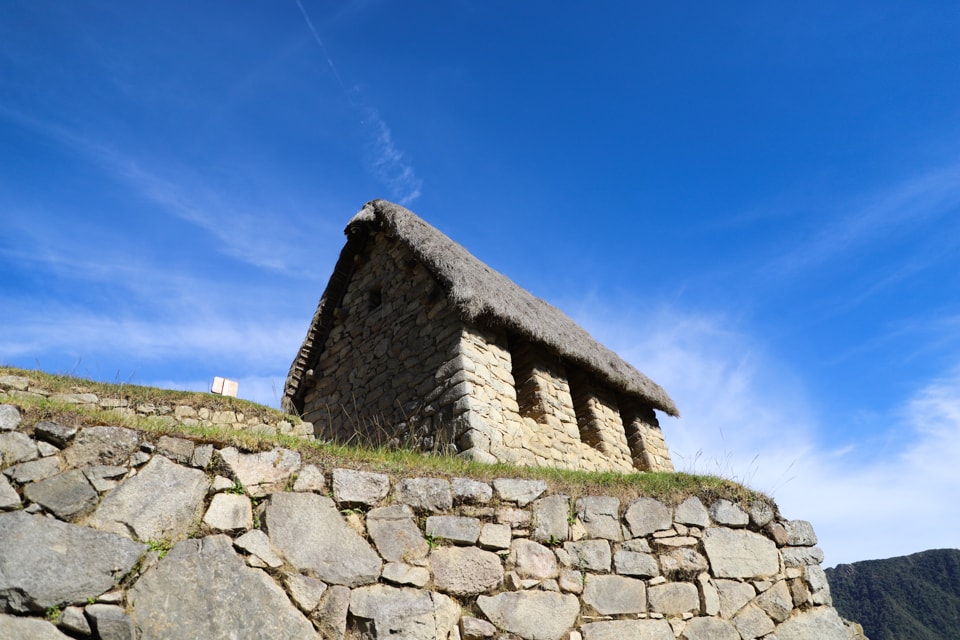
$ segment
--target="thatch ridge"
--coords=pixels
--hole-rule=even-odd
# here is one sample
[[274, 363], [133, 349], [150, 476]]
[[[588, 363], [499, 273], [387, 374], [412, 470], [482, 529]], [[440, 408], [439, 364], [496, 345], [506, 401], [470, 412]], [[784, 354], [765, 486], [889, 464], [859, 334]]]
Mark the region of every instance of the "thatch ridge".
[[376, 200], [366, 204], [349, 223], [345, 231], [348, 241], [321, 300], [301, 350], [291, 366], [284, 393], [285, 408], [296, 397], [304, 372], [310, 368], [330, 329], [330, 304], [336, 305], [344, 293], [351, 261], [344, 259], [359, 250], [356, 241], [379, 229], [389, 232], [406, 245], [443, 285], [448, 298], [464, 318], [474, 324], [500, 326], [529, 340], [544, 345], [564, 358], [588, 369], [625, 394], [639, 397], [654, 407], [674, 416], [680, 415], [676, 406], [663, 389], [615, 353], [602, 345], [560, 310], [525, 290], [472, 255], [463, 247], [405, 208], [384, 200]]

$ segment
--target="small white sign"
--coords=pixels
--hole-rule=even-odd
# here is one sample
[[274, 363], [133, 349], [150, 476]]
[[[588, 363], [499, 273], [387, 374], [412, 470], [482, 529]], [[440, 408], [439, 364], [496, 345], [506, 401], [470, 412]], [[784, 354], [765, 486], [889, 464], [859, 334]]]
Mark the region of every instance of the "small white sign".
[[220, 377], [215, 377], [212, 385], [211, 392], [215, 394], [233, 397], [237, 397], [238, 387], [238, 382], [236, 381]]

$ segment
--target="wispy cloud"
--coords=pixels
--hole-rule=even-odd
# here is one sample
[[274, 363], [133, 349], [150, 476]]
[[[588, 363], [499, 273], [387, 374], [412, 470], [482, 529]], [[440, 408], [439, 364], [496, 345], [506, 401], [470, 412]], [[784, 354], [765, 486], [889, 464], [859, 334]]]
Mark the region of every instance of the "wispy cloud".
[[40, 353], [73, 353], [83, 356], [108, 353], [136, 360], [153, 359], [192, 361], [207, 359], [250, 365], [257, 370], [256, 362], [285, 360], [295, 353], [305, 329], [302, 320], [283, 320], [274, 316], [264, 317], [262, 321], [239, 322], [227, 313], [197, 313], [181, 319], [165, 319], [147, 318], [118, 313], [97, 313], [81, 308], [53, 303], [37, 303], [31, 310], [7, 312], [1, 323], [0, 353], [10, 357]]
[[370, 139], [369, 146], [371, 154], [370, 169], [377, 179], [389, 189], [391, 198], [403, 205], [408, 205], [420, 197], [423, 184], [406, 155], [396, 145], [391, 130], [377, 109], [362, 105], [359, 92], [349, 90], [343, 80], [338, 68], [313, 22], [300, 0], [295, 1], [314, 40], [325, 59], [341, 90], [353, 108], [360, 111]]
[[[319, 238], [336, 238], [335, 226], [317, 215], [305, 216], [298, 211], [276, 211], [268, 208], [259, 210], [241, 202], [239, 197], [226, 190], [212, 185], [196, 172], [169, 163], [162, 163], [134, 156], [112, 146], [107, 142], [86, 136], [54, 122], [44, 121], [0, 105], [0, 116], [81, 154], [103, 170], [107, 176], [130, 189], [136, 196], [155, 205], [160, 213], [177, 218], [201, 229], [215, 240], [214, 247], [225, 255], [259, 268], [302, 277], [311, 275], [302, 269], [302, 264], [318, 251], [315, 243], [308, 246], [301, 241], [304, 235]], [[141, 211], [138, 215], [150, 215]]]
[[[65, 371], [97, 379], [111, 379], [118, 371], [123, 378], [130, 374], [151, 378], [151, 371], [173, 368], [181, 372], [185, 378], [164, 380], [164, 387], [199, 390], [193, 377], [199, 373], [209, 376], [220, 375], [245, 381], [240, 396], [277, 406], [270, 388], [283, 383], [289, 363], [306, 331], [303, 321], [273, 315], [239, 321], [226, 309], [189, 313], [169, 318], [114, 312], [97, 312], [58, 303], [35, 303], [27, 310], [0, 298], [0, 304], [10, 311], [0, 318], [0, 362], [32, 362], [49, 371]], [[141, 380], [132, 380], [140, 384], [150, 384]]]
[[366, 113], [366, 121], [372, 129], [372, 166], [378, 178], [387, 185], [391, 192], [391, 196], [402, 205], [409, 205], [421, 195], [422, 182], [416, 175], [412, 166], [405, 156], [403, 152], [399, 150], [394, 142], [391, 131], [375, 109], [367, 108]]
[[[912, 397], [904, 398], [895, 414], [874, 417], [876, 423], [886, 425], [898, 446], [877, 451], [859, 434], [846, 429], [839, 416], [818, 416], [816, 399], [809, 397], [799, 376], [766, 354], [763, 346], [742, 333], [728, 319], [667, 308], [641, 311], [619, 304], [615, 314], [583, 308], [573, 315], [599, 339], [616, 350], [667, 389], [683, 413], [680, 420], [664, 417], [662, 423], [677, 469], [726, 476], [773, 495], [785, 516], [812, 521], [827, 555], [826, 565], [910, 553], [929, 548], [956, 546], [955, 532], [960, 526], [960, 512], [951, 507], [960, 488], [955, 462], [960, 458], [960, 370], [920, 386]], [[882, 434], [871, 434], [871, 440], [882, 439]]]
[[256, 267], [287, 274], [304, 274], [302, 264], [310, 255], [309, 251], [316, 251], [316, 245], [305, 246], [302, 237], [335, 238], [333, 227], [316, 218], [307, 220], [285, 213], [267, 210], [252, 212], [237, 203], [231, 195], [198, 183], [202, 180], [183, 175], [178, 179], [163, 177], [145, 168], [138, 162], [124, 158], [115, 158], [111, 165], [117, 176], [123, 178], [131, 188], [158, 205], [166, 212], [202, 229], [215, 238], [221, 250], [227, 255]]
[[890, 428], [901, 432], [900, 445], [882, 456], [865, 456], [858, 446], [833, 456], [825, 452], [802, 462], [797, 470], [798, 482], [785, 488], [783, 500], [789, 500], [804, 517], [814, 522], [827, 553], [828, 564], [907, 554], [926, 549], [957, 547], [956, 532], [960, 526], [960, 512], [953, 507], [960, 488], [960, 475], [956, 470], [956, 462], [960, 457], [960, 373], [955, 372], [927, 383], [902, 403], [897, 415], [884, 416]]
[[788, 274], [808, 268], [820, 266], [834, 260], [845, 258], [863, 248], [891, 239], [897, 239], [900, 233], [912, 231], [919, 223], [947, 215], [955, 216], [960, 205], [960, 162], [912, 177], [890, 187], [857, 196], [837, 208], [836, 212], [819, 231], [773, 261], [768, 268], [775, 273]]

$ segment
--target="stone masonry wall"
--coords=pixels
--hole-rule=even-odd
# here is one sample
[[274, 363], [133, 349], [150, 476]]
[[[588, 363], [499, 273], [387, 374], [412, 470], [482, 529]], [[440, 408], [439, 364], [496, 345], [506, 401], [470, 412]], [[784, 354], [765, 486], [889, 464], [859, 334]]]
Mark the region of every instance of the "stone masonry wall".
[[654, 410], [651, 406], [642, 405], [625, 398], [621, 398], [619, 406], [628, 445], [632, 453], [635, 467], [644, 470], [654, 470], [673, 471], [672, 461]]
[[42, 397], [91, 409], [109, 410], [120, 416], [154, 417], [162, 422], [192, 426], [222, 427], [231, 429], [269, 434], [279, 434], [313, 438], [313, 426], [309, 423], [280, 417], [266, 420], [258, 416], [246, 416], [243, 411], [226, 409], [216, 410], [190, 404], [188, 399], [176, 404], [162, 404], [135, 402], [125, 398], [100, 396], [94, 393], [53, 393], [28, 377], [13, 375], [0, 376], [0, 403], [6, 395], [10, 397], [27, 396]]
[[[475, 362], [497, 361], [498, 365], [477, 371], [478, 385], [491, 386], [501, 392], [501, 411], [485, 413], [482, 405], [475, 409], [481, 420], [470, 422], [473, 434], [481, 434], [471, 445], [489, 452], [495, 460], [517, 464], [561, 467], [582, 470], [616, 470], [629, 472], [635, 469], [630, 461], [612, 459], [581, 439], [569, 386], [561, 363], [536, 346], [518, 340], [508, 345], [505, 334], [468, 328], [463, 337], [465, 356]], [[521, 378], [518, 382], [513, 374], [518, 374]], [[522, 403], [517, 400], [518, 388]]]
[[[312, 374], [303, 381], [308, 387], [304, 397], [303, 418], [314, 426], [316, 437], [343, 442], [373, 442], [436, 449], [481, 461], [594, 470], [669, 470], [669, 456], [664, 445], [657, 456], [632, 457], [615, 401], [605, 390], [584, 387], [580, 426], [563, 364], [538, 347], [518, 341], [511, 345], [504, 331], [470, 326], [461, 321], [436, 281], [403, 244], [380, 232], [370, 238], [356, 265]], [[518, 402], [516, 370], [525, 378], [520, 383], [523, 406]], [[660, 433], [649, 429], [632, 432], [642, 438]], [[584, 441], [580, 433], [596, 434], [596, 439]]]
[[767, 501], [741, 507], [725, 500], [705, 502], [694, 495], [673, 506], [647, 497], [623, 501], [611, 496], [550, 494], [544, 481], [503, 478], [489, 483], [463, 478], [397, 477], [342, 468], [319, 468], [287, 449], [250, 453], [112, 426], [76, 428], [50, 422], [24, 424], [16, 407], [0, 404], [0, 637], [10, 640], [42, 639], [149, 640], [164, 638], [306, 639], [577, 640], [844, 640], [863, 637], [833, 610], [815, 533], [808, 521], [783, 519]]
[[536, 456], [522, 448], [523, 427], [519, 415], [510, 354], [505, 338], [502, 334], [465, 326], [452, 353], [450, 364], [458, 369], [462, 378], [457, 387], [458, 402], [455, 412], [457, 445], [462, 456], [482, 462], [504, 462], [520, 465], [532, 465], [537, 463]]
[[610, 460], [622, 465], [632, 466], [633, 462], [615, 397], [608, 391], [593, 382], [592, 378], [581, 372], [572, 371], [570, 381], [574, 406], [577, 410], [579, 427], [584, 439], [606, 456]]
[[325, 343], [315, 370], [315, 382], [304, 398], [303, 418], [313, 424], [317, 437], [344, 442], [355, 441], [389, 442], [433, 446], [429, 440], [438, 428], [452, 419], [451, 404], [443, 397], [449, 380], [435, 377], [451, 346], [457, 343], [462, 325], [436, 281], [402, 244], [378, 232], [369, 241], [358, 263], [336, 314], [335, 323]]

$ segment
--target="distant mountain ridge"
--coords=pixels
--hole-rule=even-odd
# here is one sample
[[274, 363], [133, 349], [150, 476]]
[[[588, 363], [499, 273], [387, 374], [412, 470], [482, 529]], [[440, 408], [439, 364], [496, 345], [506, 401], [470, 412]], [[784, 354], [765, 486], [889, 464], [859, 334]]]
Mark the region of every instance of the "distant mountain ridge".
[[834, 605], [842, 617], [860, 622], [869, 640], [960, 640], [960, 549], [940, 549], [921, 552], [907, 556], [842, 564], [826, 570]]

